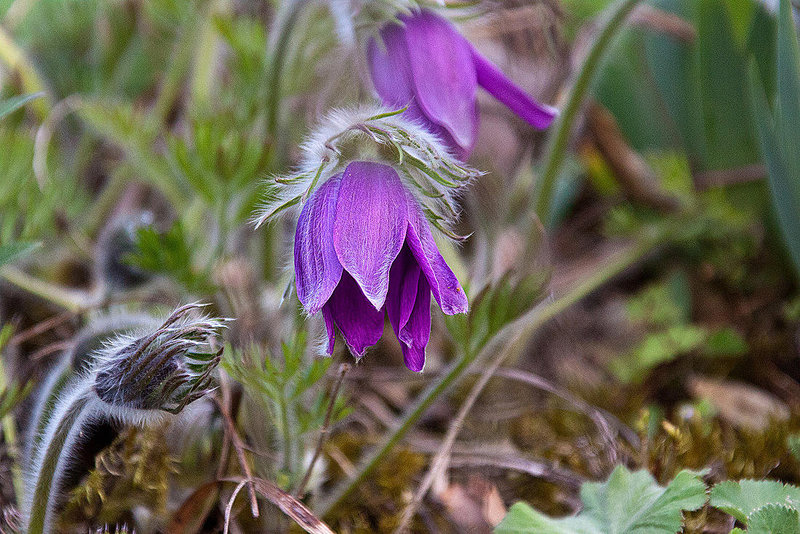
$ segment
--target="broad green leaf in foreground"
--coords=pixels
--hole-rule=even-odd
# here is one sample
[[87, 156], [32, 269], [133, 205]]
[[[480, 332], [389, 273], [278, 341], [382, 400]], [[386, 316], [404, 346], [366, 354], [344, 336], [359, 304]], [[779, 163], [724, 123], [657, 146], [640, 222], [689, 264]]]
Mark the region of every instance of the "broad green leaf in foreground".
[[797, 509], [779, 505], [772, 504], [760, 508], [753, 513], [749, 519], [747, 532], [750, 534], [800, 534], [800, 515]]
[[698, 473], [685, 470], [680, 472], [667, 487], [660, 487], [649, 472], [643, 470], [632, 472], [623, 466], [618, 466], [605, 483], [584, 483], [580, 493], [585, 508], [575, 516], [556, 519], [543, 515], [524, 503], [516, 503], [495, 530], [496, 534], [527, 533], [550, 534], [674, 534], [681, 529], [683, 511], [693, 511], [703, 506], [706, 500], [705, 485]]
[[746, 479], [739, 481], [726, 481], [715, 485], [711, 491], [710, 505], [733, 516], [743, 523], [747, 524], [750, 517], [758, 510], [768, 505], [779, 505], [800, 510], [800, 488], [777, 481], [765, 480], [760, 481]]

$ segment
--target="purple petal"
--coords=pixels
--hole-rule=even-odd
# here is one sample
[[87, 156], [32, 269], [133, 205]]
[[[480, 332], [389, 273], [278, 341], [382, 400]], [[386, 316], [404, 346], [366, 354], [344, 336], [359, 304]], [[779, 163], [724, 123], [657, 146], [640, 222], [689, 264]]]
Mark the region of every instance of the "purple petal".
[[412, 253], [429, 284], [432, 292], [443, 312], [449, 315], [466, 312], [468, 308], [467, 298], [455, 275], [446, 263], [439, 251], [429, 227], [427, 219], [414, 198], [408, 192], [409, 198], [407, 202], [409, 223], [406, 241]]
[[[385, 104], [399, 108], [410, 105], [416, 108], [415, 118], [421, 114], [414, 100], [414, 92], [409, 65], [407, 50], [405, 44], [403, 27], [398, 24], [387, 24], [380, 33], [382, 43], [378, 43], [374, 38], [369, 41], [367, 51], [370, 74], [377, 93]], [[386, 48], [383, 50], [381, 44]]]
[[338, 198], [333, 233], [333, 245], [341, 265], [353, 277], [376, 310], [383, 308], [388, 289], [390, 268], [401, 249], [405, 238], [407, 223], [406, 190], [393, 167], [378, 163], [357, 161], [349, 164], [344, 172]]
[[430, 120], [444, 128], [460, 148], [466, 153], [470, 153], [476, 140], [479, 117], [476, 98], [477, 82], [470, 44], [447, 20], [429, 11], [423, 11], [400, 18], [405, 24], [405, 35], [412, 81], [418, 104]]
[[425, 349], [429, 340], [431, 328], [431, 316], [430, 303], [431, 289], [425, 277], [419, 277], [417, 293], [412, 312], [408, 321], [398, 334], [401, 344], [405, 362], [408, 369], [417, 372], [422, 371], [425, 361]]
[[[354, 279], [344, 271], [339, 284], [330, 299], [323, 308], [323, 314], [328, 313], [338, 327], [348, 346], [357, 358], [363, 356], [366, 348], [375, 344], [382, 336], [384, 324], [384, 310], [376, 310], [366, 298]], [[330, 330], [328, 330], [329, 336], [329, 348], [330, 346]]]
[[297, 223], [294, 248], [294, 260], [297, 295], [305, 310], [310, 315], [317, 313], [331, 296], [341, 277], [342, 269], [333, 246], [334, 218], [342, 175], [337, 175], [325, 182], [308, 200], [302, 210]]
[[473, 48], [471, 48], [472, 55], [478, 83], [488, 92], [505, 105], [521, 118], [537, 129], [546, 129], [558, 114], [558, 110], [553, 107], [539, 103], [535, 101], [503, 74], [501, 70]]
[[407, 324], [411, 315], [417, 295], [418, 282], [420, 278], [420, 268], [408, 247], [404, 246], [391, 268], [389, 286], [385, 307], [392, 326], [399, 339], [400, 332]]
[[335, 332], [334, 321], [331, 310], [329, 306], [323, 306], [321, 309], [325, 324], [328, 340], [327, 349], [327, 354], [332, 355], [334, 350], [335, 342]]
[[467, 159], [474, 143], [470, 143], [467, 147], [460, 146], [447, 129], [432, 121], [422, 110], [415, 95], [415, 89], [410, 68], [410, 58], [406, 44], [404, 27], [398, 24], [387, 24], [380, 32], [381, 44], [374, 39], [369, 40], [367, 52], [370, 74], [377, 93], [384, 105], [398, 109], [406, 106], [404, 115], [421, 123], [430, 131], [438, 136], [453, 152], [460, 159]]

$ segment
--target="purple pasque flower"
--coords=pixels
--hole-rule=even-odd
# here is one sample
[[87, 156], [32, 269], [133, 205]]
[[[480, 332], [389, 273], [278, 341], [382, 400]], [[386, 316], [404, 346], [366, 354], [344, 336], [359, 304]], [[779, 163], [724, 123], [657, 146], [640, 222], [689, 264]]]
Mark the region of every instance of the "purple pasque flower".
[[438, 134], [460, 159], [466, 160], [475, 146], [479, 121], [476, 92], [479, 85], [508, 107], [517, 115], [537, 129], [546, 129], [558, 113], [555, 108], [538, 103], [512, 82], [493, 64], [476, 50], [454, 27], [449, 21], [426, 9], [398, 16], [400, 24], [389, 23], [380, 30], [382, 44], [373, 39], [368, 44], [368, 59], [371, 76], [379, 97], [388, 106], [407, 107], [406, 114], [422, 122], [434, 133]]
[[401, 344], [406, 366], [413, 371], [422, 371], [431, 325], [430, 298], [432, 293], [444, 313], [449, 315], [467, 312], [467, 298], [455, 275], [441, 256], [421, 207], [391, 165], [355, 160], [343, 172], [330, 178], [311, 195], [300, 213], [295, 236], [294, 255], [297, 294], [305, 311], [310, 315], [322, 311], [328, 335], [327, 352], [333, 354], [336, 325], [351, 351], [358, 358], [382, 337], [385, 313]]

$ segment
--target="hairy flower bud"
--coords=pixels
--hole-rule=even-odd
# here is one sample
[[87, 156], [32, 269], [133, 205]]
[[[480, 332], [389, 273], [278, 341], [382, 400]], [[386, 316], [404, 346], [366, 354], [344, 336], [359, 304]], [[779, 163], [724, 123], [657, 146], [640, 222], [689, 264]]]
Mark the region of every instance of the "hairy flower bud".
[[75, 448], [85, 436], [85, 429], [95, 422], [114, 419], [124, 424], [146, 425], [159, 420], [164, 412], [176, 413], [211, 390], [212, 374], [220, 360], [222, 349], [215, 350], [214, 341], [226, 321], [198, 315], [201, 304], [188, 304], [177, 309], [158, 327], [139, 335], [121, 335], [94, 354], [86, 372], [80, 372], [58, 389], [52, 407], [41, 411], [42, 420], [36, 427], [37, 432], [28, 465], [29, 484], [23, 502], [24, 530], [32, 534], [52, 532], [58, 504], [56, 495], [62, 489], [65, 476], [73, 466]]
[[160, 327], [142, 337], [122, 336], [105, 348], [99, 356], [94, 374], [93, 389], [101, 401], [112, 407], [123, 410], [160, 410], [177, 414], [188, 404], [210, 391], [211, 374], [219, 362], [222, 349], [215, 350], [209, 343], [225, 325], [223, 321], [202, 316], [198, 317], [194, 313], [200, 306], [196, 304], [190, 304], [177, 309]]

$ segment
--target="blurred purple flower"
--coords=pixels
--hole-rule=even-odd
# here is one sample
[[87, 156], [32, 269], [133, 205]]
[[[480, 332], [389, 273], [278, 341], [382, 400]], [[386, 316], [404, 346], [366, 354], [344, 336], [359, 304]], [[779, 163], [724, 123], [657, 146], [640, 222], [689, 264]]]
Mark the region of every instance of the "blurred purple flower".
[[493, 64], [483, 56], [445, 19], [427, 10], [399, 16], [400, 24], [388, 23], [380, 32], [382, 44], [373, 39], [368, 44], [368, 58], [371, 76], [379, 97], [388, 106], [408, 106], [406, 114], [421, 121], [442, 138], [462, 160], [467, 159], [476, 141], [479, 119], [476, 95], [478, 84], [536, 129], [546, 129], [558, 113], [555, 108], [538, 103], [512, 82]]
[[422, 371], [431, 325], [430, 298], [431, 292], [444, 313], [449, 315], [467, 312], [467, 298], [456, 277], [440, 254], [420, 205], [392, 167], [380, 163], [357, 161], [349, 164], [343, 173], [332, 177], [311, 195], [301, 212], [297, 225], [294, 252], [297, 294], [308, 315], [322, 311], [328, 335], [327, 353], [332, 354], [335, 340], [334, 324], [338, 327], [351, 351], [358, 358], [381, 338], [386, 314], [401, 344], [406, 366], [413, 371]]

